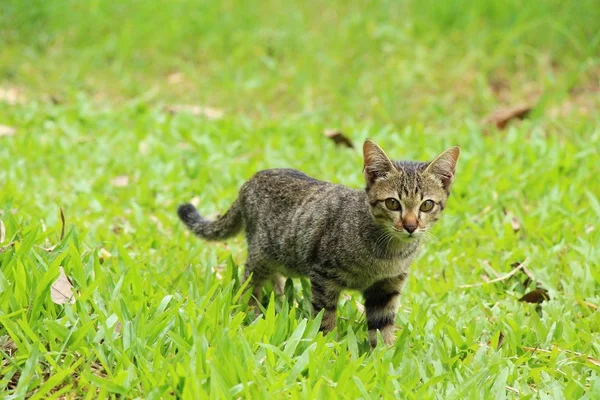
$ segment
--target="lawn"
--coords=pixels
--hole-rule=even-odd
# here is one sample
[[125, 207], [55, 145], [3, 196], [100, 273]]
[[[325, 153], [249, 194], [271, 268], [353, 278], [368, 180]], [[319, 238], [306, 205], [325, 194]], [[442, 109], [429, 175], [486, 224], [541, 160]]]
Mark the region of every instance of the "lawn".
[[[4, 0], [0, 18], [0, 398], [264, 398], [551, 399], [600, 398], [600, 126], [600, 8], [596, 0], [468, 1], [443, 2], [432, 0], [322, 2], [142, 1]], [[338, 309], [338, 329], [325, 336], [318, 332], [319, 317], [312, 318], [306, 283], [297, 279], [283, 301], [264, 291], [264, 313], [257, 318], [248, 310], [240, 277], [244, 266], [245, 246], [242, 236], [222, 243], [206, 243], [190, 235], [176, 217], [177, 204], [192, 200], [205, 216], [216, 215], [230, 207], [241, 184], [259, 170], [276, 167], [293, 167], [321, 179], [363, 188], [361, 144], [366, 137], [374, 138], [393, 158], [427, 160], [454, 143], [463, 148], [452, 196], [430, 242], [412, 267], [397, 319], [397, 345], [369, 349], [360, 294], [346, 292]], [[514, 119], [499, 130], [489, 113], [521, 105], [532, 109], [522, 120]], [[339, 147], [322, 132], [336, 128], [354, 143], [354, 148]], [[58, 301], [57, 290], [72, 285], [73, 302]]]

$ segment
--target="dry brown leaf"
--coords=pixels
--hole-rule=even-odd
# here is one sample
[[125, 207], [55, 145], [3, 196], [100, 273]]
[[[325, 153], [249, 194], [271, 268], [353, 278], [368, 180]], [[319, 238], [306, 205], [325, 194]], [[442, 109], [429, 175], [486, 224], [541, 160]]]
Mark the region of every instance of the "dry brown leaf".
[[503, 100], [508, 99], [510, 92], [510, 82], [506, 79], [499, 77], [491, 79], [488, 83], [492, 92], [498, 99]]
[[221, 119], [224, 115], [223, 111], [219, 109], [211, 107], [194, 105], [169, 105], [164, 107], [166, 111], [172, 114], [187, 113], [197, 116], [202, 116], [208, 119], [213, 120]]
[[1, 125], [0, 123], [0, 137], [14, 136], [12, 135], [14, 135], [16, 131], [15, 128], [5, 125]]
[[0, 243], [2, 243], [5, 241], [6, 235], [6, 231], [4, 223], [0, 218]]
[[535, 304], [539, 304], [545, 301], [551, 300], [547, 290], [539, 287], [527, 293], [518, 300], [524, 302]]
[[59, 266], [59, 276], [55, 282], [51, 286], [51, 297], [52, 301], [56, 304], [65, 304], [69, 303], [73, 304], [75, 301], [73, 295], [73, 287], [70, 281], [66, 275], [63, 268]]
[[19, 90], [15, 88], [0, 88], [0, 101], [6, 102], [10, 105], [15, 105], [21, 103], [22, 103], [22, 95], [21, 95]]
[[125, 175], [121, 176], [118, 176], [113, 178], [110, 182], [112, 186], [117, 187], [125, 187], [129, 185], [129, 177]]
[[520, 395], [522, 394], [519, 390], [513, 387], [507, 385], [505, 386], [506, 390], [507, 390]]
[[65, 234], [65, 218], [64, 213], [62, 207], [60, 209], [61, 228], [60, 240], [61, 242], [64, 238]]
[[4, 336], [0, 336], [0, 349], [3, 349], [2, 350], [10, 355], [15, 351], [17, 350], [17, 347], [15, 343], [11, 338], [11, 337], [7, 335], [2, 335]]
[[104, 248], [101, 248], [98, 253], [99, 261], [102, 265], [103, 264], [105, 260], [112, 257], [112, 255], [109, 251]]
[[191, 203], [194, 207], [198, 208], [200, 204], [200, 200], [201, 201], [199, 196], [194, 196], [190, 201], [190, 205]]
[[158, 228], [162, 230], [163, 228], [163, 226], [159, 218], [154, 215], [150, 215], [149, 218], [151, 221], [155, 223]]
[[167, 76], [167, 82], [170, 84], [179, 84], [183, 82], [184, 78], [183, 74], [180, 72], [174, 72], [176, 73], [172, 73]]
[[504, 335], [502, 331], [500, 331], [497, 345], [497, 349], [498, 349], [502, 346], [504, 339]]
[[333, 141], [336, 145], [350, 148], [354, 148], [354, 146], [351, 140], [340, 131], [336, 129], [326, 129], [323, 133], [323, 135], [327, 137]]
[[497, 110], [486, 116], [484, 120], [484, 124], [489, 125], [495, 125], [499, 129], [504, 129], [508, 124], [511, 120], [518, 119], [524, 119], [530, 112], [534, 108], [529, 104], [519, 104], [519, 105], [511, 107], [502, 108]]
[[514, 232], [516, 233], [521, 230], [521, 225], [518, 219], [514, 216], [512, 216], [511, 221], [511, 226]]
[[492, 209], [493, 208], [489, 205], [487, 205], [483, 210], [474, 216], [473, 219], [474, 222], [478, 222], [482, 220]]
[[181, 143], [177, 143], [176, 146], [179, 149], [184, 150], [188, 150], [192, 148], [192, 147], [189, 143], [179, 142]]
[[0, 254], [4, 252], [10, 248], [15, 245], [16, 241], [15, 243], [14, 241], [7, 244], [8, 245], [0, 246]]
[[357, 309], [359, 313], [364, 314], [365, 314], [365, 309], [364, 305], [357, 301], [355, 301], [355, 304]]
[[149, 144], [145, 141], [139, 142], [138, 149], [141, 155], [146, 156], [144, 155], [148, 155], [149, 151]]

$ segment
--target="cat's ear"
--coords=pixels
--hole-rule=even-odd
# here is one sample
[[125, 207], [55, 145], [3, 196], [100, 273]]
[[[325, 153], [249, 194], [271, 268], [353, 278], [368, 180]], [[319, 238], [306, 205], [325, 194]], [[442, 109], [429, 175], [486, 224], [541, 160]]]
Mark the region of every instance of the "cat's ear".
[[438, 178], [442, 183], [443, 187], [448, 193], [454, 179], [456, 165], [460, 154], [460, 149], [457, 145], [449, 148], [436, 157], [433, 161], [431, 161], [423, 173], [424, 174], [430, 174]]
[[363, 146], [364, 168], [364, 175], [368, 186], [372, 185], [377, 179], [383, 178], [395, 170], [393, 164], [384, 152], [374, 141], [367, 139]]

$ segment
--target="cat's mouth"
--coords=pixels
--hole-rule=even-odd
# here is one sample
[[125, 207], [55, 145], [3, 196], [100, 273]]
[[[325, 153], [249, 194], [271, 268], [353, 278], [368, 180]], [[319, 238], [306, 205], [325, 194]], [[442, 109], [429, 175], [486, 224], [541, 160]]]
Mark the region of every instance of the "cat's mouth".
[[413, 232], [408, 232], [405, 230], [396, 228], [395, 226], [392, 228], [397, 238], [403, 241], [410, 241], [418, 239], [421, 235], [421, 231], [420, 230], [416, 230]]

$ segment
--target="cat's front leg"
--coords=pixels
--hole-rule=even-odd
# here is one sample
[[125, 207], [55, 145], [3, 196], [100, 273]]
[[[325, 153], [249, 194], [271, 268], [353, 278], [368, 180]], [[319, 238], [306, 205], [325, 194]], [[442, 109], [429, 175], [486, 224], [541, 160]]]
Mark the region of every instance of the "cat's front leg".
[[322, 319], [320, 329], [324, 334], [333, 330], [336, 325], [336, 311], [340, 293], [341, 293], [341, 288], [332, 281], [319, 274], [311, 274], [310, 278], [311, 284], [313, 313], [318, 314], [321, 310], [325, 309]]
[[374, 348], [377, 344], [377, 331], [380, 331], [385, 345], [393, 345], [395, 342], [395, 325], [396, 315], [399, 304], [399, 298], [401, 290], [407, 277], [407, 273], [403, 273], [395, 277], [382, 280], [375, 283], [365, 290], [363, 293], [365, 300], [365, 306], [370, 345]]

